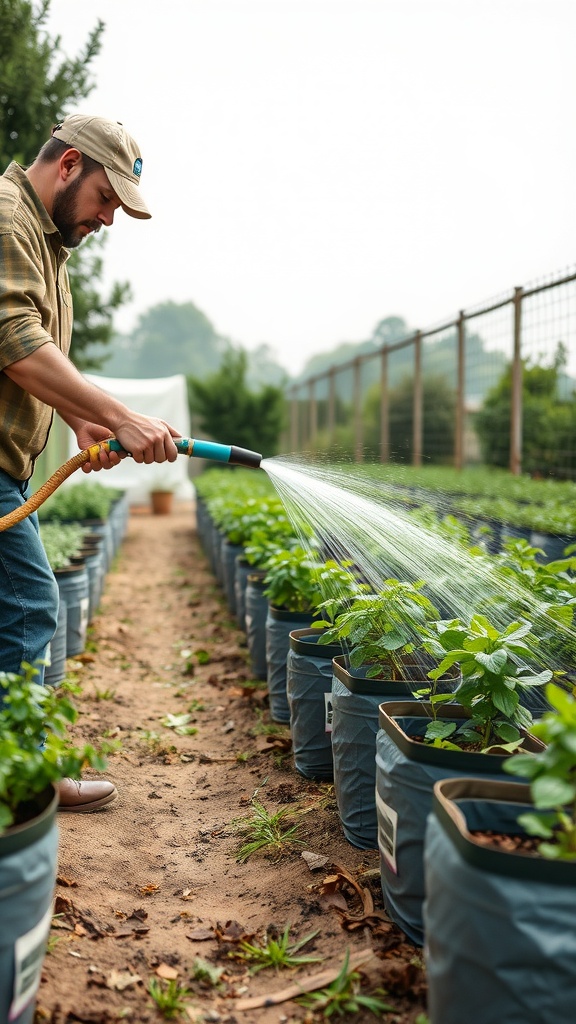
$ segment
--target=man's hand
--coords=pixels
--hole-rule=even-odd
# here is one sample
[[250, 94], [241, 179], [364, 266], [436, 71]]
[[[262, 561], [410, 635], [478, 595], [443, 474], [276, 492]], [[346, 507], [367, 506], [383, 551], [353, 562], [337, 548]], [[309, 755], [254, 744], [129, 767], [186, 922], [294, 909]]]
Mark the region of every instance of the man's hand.
[[133, 456], [135, 462], [150, 464], [154, 462], [161, 463], [165, 461], [173, 462], [177, 459], [178, 451], [172, 438], [180, 438], [182, 434], [161, 419], [150, 417], [136, 413], [130, 410], [128, 415], [115, 427], [115, 434], [124, 449]]
[[[104, 426], [91, 423], [83, 423], [76, 431], [77, 442], [81, 451], [85, 450], [93, 445], [110, 437], [110, 430]], [[82, 471], [86, 473], [103, 469], [110, 469], [127, 456], [114, 452], [109, 452], [101, 451], [98, 455], [96, 459], [92, 459], [82, 466]]]

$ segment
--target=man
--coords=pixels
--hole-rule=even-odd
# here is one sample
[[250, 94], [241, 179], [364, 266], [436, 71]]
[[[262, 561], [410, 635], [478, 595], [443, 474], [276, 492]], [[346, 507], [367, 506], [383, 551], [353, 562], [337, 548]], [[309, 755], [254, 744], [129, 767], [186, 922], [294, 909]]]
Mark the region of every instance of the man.
[[[25, 502], [35, 461], [46, 444], [54, 409], [74, 430], [81, 451], [113, 434], [138, 463], [174, 461], [178, 455], [173, 440], [180, 433], [162, 420], [138, 414], [87, 381], [67, 358], [72, 332], [72, 305], [65, 260], [86, 236], [112, 224], [117, 209], [142, 220], [151, 217], [138, 189], [143, 162], [137, 145], [121, 124], [101, 118], [75, 114], [55, 126], [49, 139], [27, 171], [13, 162], [0, 178], [0, 517]], [[31, 516], [0, 535], [0, 672], [18, 672], [23, 661], [38, 665], [44, 657], [57, 625], [58, 589], [39, 538], [37, 516]], [[105, 806], [117, 796], [115, 787], [108, 781], [64, 781], [60, 785], [60, 808], [86, 812]], [[84, 470], [107, 469], [119, 462], [118, 453], [100, 454]]]

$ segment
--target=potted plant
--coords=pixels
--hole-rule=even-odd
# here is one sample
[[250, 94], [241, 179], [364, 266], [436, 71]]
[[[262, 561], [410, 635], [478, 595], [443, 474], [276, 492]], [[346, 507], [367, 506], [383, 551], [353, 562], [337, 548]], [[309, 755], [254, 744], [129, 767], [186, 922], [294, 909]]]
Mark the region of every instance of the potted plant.
[[421, 647], [426, 622], [439, 617], [436, 609], [422, 591], [423, 583], [388, 579], [378, 593], [362, 593], [355, 597], [348, 609], [337, 615], [333, 624], [327, 621], [318, 624], [327, 628], [320, 638], [319, 644], [339, 642], [346, 653], [333, 659], [332, 702], [332, 745], [336, 799], [344, 833], [349, 842], [363, 849], [376, 848], [378, 834], [375, 795], [375, 760], [379, 705], [386, 700], [416, 698], [416, 692], [427, 683], [426, 673], [436, 663]]
[[264, 563], [264, 594], [268, 602], [268, 607], [265, 627], [266, 645], [267, 678], [271, 717], [275, 722], [286, 723], [290, 722], [290, 709], [287, 696], [287, 660], [291, 631], [310, 625], [318, 613], [321, 596], [317, 581], [320, 559], [307, 549], [295, 543], [294, 547], [278, 549], [269, 554]]
[[57, 831], [55, 816], [58, 800], [55, 784], [65, 777], [78, 778], [85, 762], [101, 770], [106, 764], [90, 745], [75, 749], [67, 739], [67, 727], [75, 720], [76, 712], [63, 687], [58, 690], [33, 682], [38, 670], [24, 663], [20, 674], [0, 673], [0, 921], [0, 1020], [31, 1024], [34, 1013], [33, 1003], [39, 980], [51, 918], [57, 863]]
[[[59, 624], [60, 630], [64, 630], [64, 644], [60, 645], [62, 633], [55, 635], [52, 642], [50, 660], [52, 664], [52, 651], [63, 645], [64, 651], [64, 658], [76, 656], [84, 652], [85, 647], [90, 608], [90, 577], [85, 559], [79, 556], [86, 529], [78, 522], [63, 523], [49, 522], [41, 522], [40, 527], [41, 538], [51, 567], [54, 573], [58, 587], [61, 609], [65, 606], [66, 612], [60, 617]], [[50, 682], [55, 682], [53, 673], [49, 673]], [[61, 661], [59, 671], [63, 667]], [[63, 675], [56, 681], [61, 681]]]
[[430, 812], [434, 781], [463, 774], [503, 779], [505, 759], [516, 749], [539, 750], [542, 744], [527, 734], [533, 720], [530, 712], [521, 702], [521, 693], [530, 688], [540, 688], [551, 678], [551, 671], [533, 672], [526, 664], [534, 658], [534, 637], [527, 643], [532, 624], [516, 621], [500, 631], [480, 614], [467, 623], [457, 620], [434, 623], [424, 644], [440, 664], [428, 674], [433, 684], [457, 664], [462, 678], [453, 694], [429, 692], [429, 700], [421, 703], [382, 703], [376, 748], [376, 782], [382, 888], [387, 912], [415, 944], [424, 944], [422, 909], [424, 895], [423, 838], [427, 816]]
[[317, 609], [323, 617], [321, 626], [317, 622], [307, 627], [292, 630], [289, 635], [289, 648], [286, 661], [286, 691], [290, 715], [290, 727], [295, 769], [307, 778], [332, 781], [334, 776], [331, 735], [332, 731], [332, 659], [342, 653], [341, 643], [319, 643], [327, 622], [333, 625], [336, 618], [359, 594], [368, 590], [367, 585], [360, 582], [349, 559], [342, 562], [329, 559], [313, 569], [313, 576], [322, 600]]
[[173, 505], [175, 484], [167, 480], [158, 480], [151, 488], [149, 492], [152, 513], [155, 515], [169, 515], [172, 511]]
[[[284, 515], [267, 515], [266, 519], [254, 529], [245, 548], [245, 560], [247, 564], [246, 581], [243, 598], [244, 616], [247, 641], [253, 671], [256, 677], [264, 680], [268, 678], [266, 626], [268, 617], [268, 598], [265, 592], [266, 563], [269, 558], [277, 552], [288, 548], [290, 544], [298, 544], [288, 520]], [[245, 573], [238, 560], [237, 565], [238, 578]]]
[[551, 710], [532, 728], [546, 748], [540, 753], [514, 755], [507, 763], [507, 769], [530, 779], [530, 785], [459, 778], [437, 782], [425, 840], [427, 960], [430, 1024], [459, 1024], [468, 1017], [471, 993], [479, 993], [474, 1005], [474, 1021], [483, 1024], [498, 1020], [552, 1024], [573, 1018], [576, 978], [576, 699], [561, 688], [549, 683], [546, 694]]

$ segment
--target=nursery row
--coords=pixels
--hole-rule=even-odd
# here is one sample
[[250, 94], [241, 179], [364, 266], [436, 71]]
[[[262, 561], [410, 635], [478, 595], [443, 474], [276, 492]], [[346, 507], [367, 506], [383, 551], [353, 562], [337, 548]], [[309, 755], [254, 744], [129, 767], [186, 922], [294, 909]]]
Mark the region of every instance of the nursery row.
[[343, 835], [357, 849], [379, 848], [383, 899], [390, 917], [414, 943], [425, 946], [432, 1024], [462, 1024], [473, 998], [476, 1024], [505, 1020], [553, 1024], [570, 1016], [576, 975], [576, 705], [570, 680], [574, 664], [573, 608], [576, 597], [575, 561], [570, 557], [548, 562], [525, 540], [508, 540], [497, 556], [479, 548], [462, 525], [437, 517], [435, 528], [466, 549], [500, 582], [507, 601], [488, 599], [467, 619], [442, 617], [426, 593], [426, 581], [383, 579], [377, 592], [362, 579], [352, 562], [327, 559], [320, 540], [300, 521], [296, 533], [280, 501], [262, 484], [238, 472], [211, 471], [198, 480], [197, 522], [200, 539], [231, 612], [245, 631], [254, 675], [267, 680], [271, 717], [290, 726], [295, 769], [307, 778], [333, 780]]
[[104, 766], [101, 755], [88, 744], [75, 748], [68, 739], [68, 728], [78, 714], [61, 684], [66, 675], [66, 658], [80, 655], [85, 649], [87, 628], [98, 607], [106, 575], [125, 533], [128, 516], [128, 497], [92, 481], [66, 487], [50, 498], [40, 510], [40, 534], [56, 578], [60, 600], [58, 626], [46, 658], [45, 685], [37, 685], [38, 667], [22, 664], [21, 674], [0, 674], [0, 921], [0, 1019], [30, 1024], [34, 1018], [34, 996], [39, 981], [52, 915], [58, 851], [58, 836], [55, 818], [58, 800], [55, 784], [64, 777], [80, 778], [83, 767], [89, 765], [101, 770]]
[[55, 493], [39, 510], [41, 538], [58, 585], [60, 599], [57, 629], [50, 645], [45, 680], [49, 685], [58, 685], [66, 676], [66, 659], [81, 654], [85, 649], [88, 627], [98, 608], [108, 570], [125, 534], [129, 511], [127, 495], [91, 481], [72, 485]]

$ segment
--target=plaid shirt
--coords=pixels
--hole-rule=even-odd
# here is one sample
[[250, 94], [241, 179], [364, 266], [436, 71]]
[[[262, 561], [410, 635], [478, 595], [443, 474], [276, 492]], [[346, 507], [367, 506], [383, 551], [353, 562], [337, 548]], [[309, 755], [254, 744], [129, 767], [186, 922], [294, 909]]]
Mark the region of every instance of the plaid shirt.
[[48, 342], [53, 342], [67, 356], [70, 345], [72, 326], [72, 301], [65, 263], [71, 253], [62, 245], [60, 235], [24, 172], [18, 164], [12, 163], [0, 178], [0, 468], [16, 479], [25, 480], [31, 476], [36, 458], [45, 447], [52, 420], [52, 409], [20, 388], [3, 372], [4, 368], [32, 353]]

